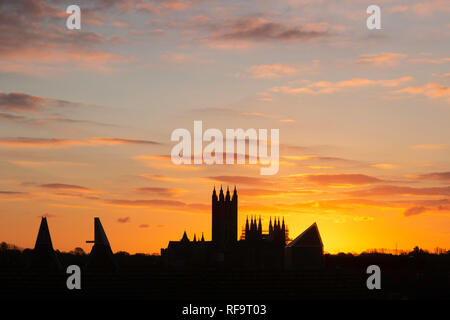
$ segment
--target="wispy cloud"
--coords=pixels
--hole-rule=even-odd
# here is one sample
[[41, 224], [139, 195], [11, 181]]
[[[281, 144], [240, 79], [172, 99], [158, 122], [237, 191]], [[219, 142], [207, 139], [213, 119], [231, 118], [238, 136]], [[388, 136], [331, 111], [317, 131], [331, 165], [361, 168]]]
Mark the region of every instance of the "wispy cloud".
[[136, 189], [136, 192], [155, 196], [166, 197], [178, 197], [186, 193], [188, 191], [186, 190], [177, 188], [173, 188], [153, 187], [144, 187]]
[[97, 138], [79, 139], [49, 139], [39, 138], [19, 137], [17, 138], [0, 138], [0, 146], [6, 147], [23, 148], [60, 148], [80, 146], [91, 146], [108, 145], [108, 146], [132, 144], [143, 145], [160, 145], [160, 143], [155, 141], [147, 140], [101, 137]]
[[98, 193], [99, 191], [81, 186], [77, 185], [66, 184], [58, 183], [52, 183], [48, 184], [41, 184], [39, 187], [46, 189], [55, 190], [64, 190], [82, 192], [94, 193]]
[[447, 85], [442, 85], [436, 82], [430, 82], [425, 85], [413, 87], [408, 87], [395, 91], [395, 93], [403, 93], [411, 95], [421, 95], [430, 98], [434, 99], [439, 98], [446, 98], [449, 103], [450, 101], [450, 87], [446, 86]]
[[353, 78], [353, 79], [335, 82], [323, 81], [314, 82], [302, 87], [282, 86], [273, 87], [269, 90], [275, 93], [294, 94], [309, 94], [313, 95], [322, 94], [331, 94], [336, 92], [341, 91], [347, 88], [356, 88], [372, 86], [389, 87], [397, 87], [405, 83], [413, 80], [412, 77], [407, 76], [399, 78], [384, 80], [374, 80], [363, 78]]
[[370, 184], [383, 182], [384, 180], [374, 177], [362, 174], [299, 174], [286, 177], [298, 181], [305, 181], [314, 183], [319, 185], [326, 186], [334, 186], [357, 185], [370, 185]]
[[320, 60], [314, 60], [310, 63], [302, 65], [298, 64], [289, 64], [283, 63], [258, 65], [252, 66], [246, 69], [244, 73], [237, 74], [238, 78], [239, 77], [243, 76], [255, 79], [272, 79], [295, 75], [301, 73], [303, 74], [307, 72], [310, 72], [320, 67]]
[[356, 63], [362, 64], [366, 64], [378, 66], [391, 66], [396, 64], [403, 59], [404, 59], [408, 56], [406, 54], [396, 53], [381, 53], [379, 54], [365, 54], [360, 56], [356, 61]]
[[448, 149], [449, 146], [445, 144], [423, 144], [421, 145], [415, 145], [411, 147], [411, 149], [416, 150], [444, 150]]
[[119, 218], [118, 217], [117, 222], [124, 224], [124, 223], [128, 223], [132, 220], [131, 219], [128, 215], [127, 217]]
[[413, 175], [407, 175], [407, 177], [417, 179], [429, 180], [433, 180], [450, 181], [450, 172], [434, 172], [430, 173]]
[[70, 107], [76, 107], [81, 105], [80, 103], [57, 99], [39, 97], [19, 92], [12, 92], [8, 93], [0, 92], [0, 110], [9, 111], [31, 112], [35, 112], [42, 109], [46, 107], [53, 107], [57, 108]]
[[365, 190], [360, 190], [348, 192], [349, 195], [356, 196], [366, 197], [375, 196], [393, 196], [397, 195], [402, 196], [450, 196], [450, 186], [446, 187], [428, 187], [418, 188], [403, 186], [387, 186], [380, 186]]
[[274, 182], [269, 179], [261, 178], [257, 177], [243, 176], [211, 176], [206, 178], [208, 178], [208, 179], [219, 182], [224, 183], [235, 185], [245, 184], [246, 185], [272, 185], [273, 183]]

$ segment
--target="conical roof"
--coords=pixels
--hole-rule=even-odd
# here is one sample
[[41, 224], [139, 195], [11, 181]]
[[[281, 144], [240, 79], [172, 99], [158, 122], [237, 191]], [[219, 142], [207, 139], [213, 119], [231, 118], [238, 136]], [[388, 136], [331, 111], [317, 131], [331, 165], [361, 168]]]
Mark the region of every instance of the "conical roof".
[[97, 216], [94, 220], [94, 230], [95, 238], [94, 245], [89, 255], [88, 260], [87, 266], [89, 270], [106, 271], [117, 271], [118, 267], [113, 254], [112, 250], [105, 232], [99, 218]]
[[52, 252], [53, 250], [52, 242], [50, 234], [46, 217], [42, 217], [40, 226], [34, 249], [36, 250], [39, 249], [51, 249]]
[[323, 245], [318, 228], [316, 223], [313, 223], [312, 225], [296, 238], [291, 242], [286, 246], [288, 247], [323, 247]]
[[94, 219], [94, 231], [95, 243], [98, 244], [102, 244], [109, 247], [110, 249], [110, 245], [107, 237], [99, 218], [97, 217], [95, 218]]
[[62, 268], [61, 264], [53, 248], [51, 238], [47, 221], [46, 217], [42, 217], [40, 226], [34, 249], [31, 263], [31, 267], [35, 270], [56, 271], [60, 271]]

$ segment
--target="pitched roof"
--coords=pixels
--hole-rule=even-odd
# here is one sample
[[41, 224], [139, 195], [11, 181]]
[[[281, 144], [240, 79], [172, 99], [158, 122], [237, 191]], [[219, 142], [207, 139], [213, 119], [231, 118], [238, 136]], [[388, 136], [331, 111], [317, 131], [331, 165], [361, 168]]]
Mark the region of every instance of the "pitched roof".
[[300, 235], [287, 245], [287, 247], [323, 247], [323, 245], [318, 228], [316, 223], [314, 223], [302, 233]]

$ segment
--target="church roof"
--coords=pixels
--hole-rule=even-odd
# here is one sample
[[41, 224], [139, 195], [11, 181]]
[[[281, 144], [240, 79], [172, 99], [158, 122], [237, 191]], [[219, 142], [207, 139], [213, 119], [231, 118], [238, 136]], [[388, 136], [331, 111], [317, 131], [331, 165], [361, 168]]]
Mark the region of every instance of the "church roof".
[[316, 223], [314, 223], [296, 238], [291, 242], [286, 246], [288, 247], [323, 247], [323, 245], [318, 228]]

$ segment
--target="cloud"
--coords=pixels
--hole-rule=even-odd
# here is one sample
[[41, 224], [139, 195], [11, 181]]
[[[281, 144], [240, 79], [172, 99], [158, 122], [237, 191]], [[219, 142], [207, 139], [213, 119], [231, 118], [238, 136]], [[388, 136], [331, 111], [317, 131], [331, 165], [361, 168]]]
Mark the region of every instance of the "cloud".
[[441, 64], [450, 62], [450, 58], [413, 58], [409, 59], [409, 62], [416, 63], [436, 64]]
[[147, 224], [143, 224], [139, 225], [139, 228], [149, 228], [149, 225]]
[[406, 217], [414, 215], [417, 215], [425, 212], [426, 210], [427, 212], [427, 208], [420, 206], [416, 206], [418, 207], [412, 207], [405, 210], [403, 214]]
[[7, 111], [31, 112], [35, 112], [44, 108], [45, 107], [54, 107], [58, 108], [69, 107], [76, 107], [81, 105], [81, 104], [64, 100], [46, 98], [30, 95], [25, 93], [17, 92], [12, 92], [8, 93], [0, 92], [0, 110]]
[[436, 13], [441, 13], [445, 14], [446, 12], [450, 12], [450, 9], [446, 0], [428, 0], [424, 1], [420, 1], [409, 5], [396, 5], [390, 8], [389, 7], [389, 12], [394, 13], [411, 13], [422, 18], [429, 17]]
[[14, 191], [4, 191], [0, 190], [0, 195], [20, 195], [27, 194], [29, 193]]
[[277, 189], [270, 189], [254, 188], [248, 189], [244, 188], [240, 188], [238, 192], [238, 195], [242, 196], [251, 197], [272, 197], [286, 195], [293, 195], [297, 196], [302, 195], [310, 195], [314, 193], [316, 192], [313, 190], [295, 190], [293, 191], [283, 190], [279, 188]]
[[430, 82], [425, 85], [413, 87], [407, 87], [393, 92], [398, 94], [405, 93], [411, 95], [421, 95], [432, 99], [441, 98], [447, 98], [447, 101], [450, 102], [450, 87], [434, 82]]
[[[314, 69], [319, 68], [320, 64], [319, 60], [313, 60], [312, 63], [305, 65], [297, 65], [281, 63], [275, 64], [271, 64], [257, 65], [247, 68], [243, 75], [255, 79], [273, 79], [297, 74], [302, 73], [310, 72]], [[237, 75], [240, 76], [240, 74]]]
[[386, 163], [380, 163], [376, 164], [372, 164], [371, 166], [376, 168], [387, 169], [393, 169], [397, 167], [397, 166], [392, 164]]
[[215, 181], [232, 184], [233, 185], [238, 185], [242, 184], [251, 185], [271, 185], [274, 183], [273, 182], [267, 179], [257, 177], [241, 176], [211, 176], [206, 178]]
[[436, 12], [444, 13], [446, 12], [450, 12], [450, 8], [447, 1], [445, 0], [426, 0], [428, 1], [423, 1], [415, 4], [410, 7], [411, 11], [417, 15], [422, 16], [430, 16], [434, 14]]
[[11, 160], [10, 163], [20, 166], [34, 168], [46, 166], [54, 166], [52, 165], [61, 166], [86, 166], [89, 164], [85, 163], [77, 162], [57, 161], [38, 161], [18, 160]]
[[450, 196], [450, 186], [444, 187], [427, 187], [419, 188], [399, 186], [390, 186], [387, 185], [375, 187], [367, 190], [358, 190], [345, 193], [354, 196], [362, 197], [381, 196], [392, 196], [396, 195], [403, 196]]
[[151, 187], [142, 187], [144, 188], [140, 188], [136, 189], [136, 192], [152, 195], [164, 197], [177, 197], [182, 195], [187, 192], [187, 190], [175, 188], [171, 188]]
[[144, 11], [152, 14], [159, 15], [167, 13], [171, 11], [184, 11], [193, 6], [193, 2], [189, 1], [169, 0], [160, 0], [152, 2], [148, 2], [139, 0], [135, 1], [134, 8], [140, 11]]
[[130, 218], [128, 215], [127, 217], [119, 218], [118, 217], [117, 222], [122, 223], [129, 223], [131, 219]]
[[411, 147], [411, 149], [416, 150], [444, 150], [448, 149], [448, 145], [444, 144], [425, 144], [423, 145], [415, 145]]
[[370, 176], [362, 174], [301, 174], [299, 175], [294, 175], [287, 177], [299, 181], [305, 181], [314, 183], [320, 185], [324, 186], [355, 185], [364, 185], [383, 182], [383, 180]]
[[179, 178], [172, 177], [156, 174], [140, 174], [139, 176], [150, 180], [163, 181], [167, 181], [171, 182], [183, 180]]
[[381, 53], [379, 54], [365, 54], [360, 56], [356, 61], [356, 63], [362, 64], [366, 64], [378, 66], [391, 66], [396, 64], [401, 60], [407, 57], [407, 55], [406, 54], [396, 53]]
[[313, 95], [322, 94], [331, 94], [342, 90], [348, 88], [355, 88], [372, 86], [387, 87], [396, 87], [401, 85], [406, 82], [412, 81], [414, 78], [407, 76], [399, 78], [384, 80], [372, 80], [364, 78], [353, 78], [353, 79], [335, 82], [323, 81], [314, 82], [302, 87], [281, 86], [273, 87], [268, 90], [275, 93], [294, 94], [309, 94]]
[[88, 188], [82, 186], [66, 184], [56, 183], [52, 183], [50, 184], [43, 184], [39, 186], [39, 187], [47, 189], [56, 190], [65, 190], [83, 192], [95, 193], [99, 192], [99, 191]]
[[104, 200], [104, 203], [108, 205], [128, 207], [143, 208], [160, 208], [179, 209], [183, 209], [183, 211], [190, 210], [194, 210], [203, 212], [207, 212], [211, 209], [209, 205], [198, 203], [186, 203], [182, 201], [172, 200], [151, 199], [149, 200], [139, 200], [117, 199], [111, 200]]
[[211, 63], [211, 61], [209, 60], [203, 60], [186, 54], [173, 52], [168, 52], [161, 54], [159, 58], [164, 61], [168, 62], [172, 64], [178, 64], [176, 65], [183, 64], [202, 64]]
[[[78, 32], [69, 32], [61, 22], [68, 16], [62, 8], [54, 6], [45, 1], [39, 0], [28, 1], [24, 0], [3, 2], [0, 8], [0, 71], [7, 72], [41, 75], [49, 71], [72, 70], [78, 68], [93, 70], [109, 70], [112, 64], [126, 61], [123, 57], [107, 52], [100, 48], [107, 45], [122, 43], [124, 40], [116, 36], [108, 36], [95, 32], [86, 31]], [[87, 24], [92, 13], [97, 17], [102, 17], [85, 7], [83, 11], [84, 20]]]
[[110, 146], [131, 144], [154, 145], [160, 145], [160, 143], [154, 141], [148, 140], [117, 138], [110, 138], [106, 137], [82, 139], [74, 140], [76, 139], [50, 139], [40, 138], [18, 137], [16, 138], [0, 138], [0, 146], [18, 148], [61, 148], [77, 146], [93, 146], [106, 145]]
[[220, 25], [215, 25], [214, 39], [219, 40], [253, 40], [257, 41], [278, 40], [306, 40], [319, 38], [329, 35], [327, 28], [317, 29], [302, 27], [293, 27], [285, 25], [281, 23], [275, 22], [262, 18], [251, 17], [249, 18], [241, 18], [236, 20], [226, 21]]
[[418, 179], [423, 179], [427, 180], [428, 179], [433, 180], [450, 181], [450, 172], [436, 172], [432, 173], [423, 174], [415, 175], [408, 175], [408, 177]]
[[0, 113], [0, 119], [5, 120], [17, 122], [22, 122], [26, 121], [27, 118], [23, 116], [19, 115], [16, 115], [4, 113]]

